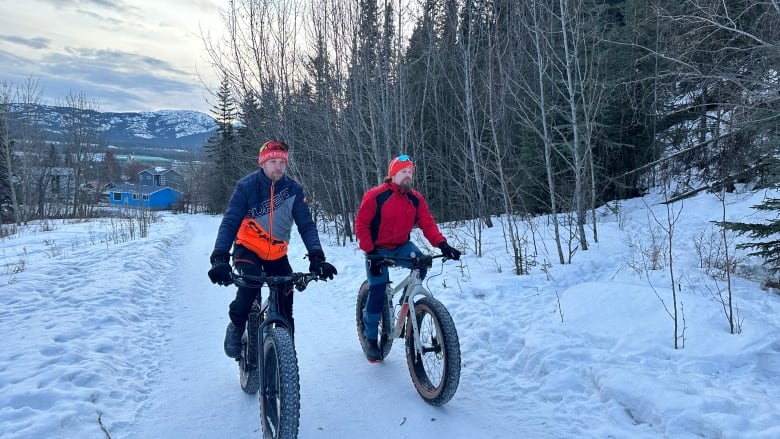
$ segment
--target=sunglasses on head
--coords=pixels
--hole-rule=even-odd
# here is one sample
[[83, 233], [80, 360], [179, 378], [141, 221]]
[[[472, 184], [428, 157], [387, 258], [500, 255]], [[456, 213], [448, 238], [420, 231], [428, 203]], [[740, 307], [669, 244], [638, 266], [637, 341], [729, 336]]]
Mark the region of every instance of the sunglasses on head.
[[260, 149], [261, 154], [265, 150], [276, 151], [282, 151], [287, 152], [289, 148], [287, 144], [283, 142], [277, 141], [268, 141], [263, 144]]
[[402, 162], [411, 161], [411, 157], [409, 155], [405, 154], [398, 156], [396, 160], [399, 162]]

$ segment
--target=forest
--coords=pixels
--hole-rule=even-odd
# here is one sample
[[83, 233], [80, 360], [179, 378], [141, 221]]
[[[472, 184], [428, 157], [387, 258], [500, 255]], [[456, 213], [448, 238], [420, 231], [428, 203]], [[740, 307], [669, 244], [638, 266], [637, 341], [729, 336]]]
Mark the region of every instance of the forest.
[[[662, 188], [670, 201], [703, 190], [730, 190], [736, 182], [764, 188], [776, 184], [780, 90], [780, 2], [776, 0], [358, 0], [267, 1], [233, 0], [222, 11], [224, 34], [201, 36], [213, 66], [223, 80], [214, 92], [212, 113], [220, 128], [204, 147], [204, 157], [192, 157], [187, 211], [223, 212], [236, 180], [256, 169], [258, 148], [265, 140], [280, 139], [291, 145], [290, 175], [304, 184], [314, 213], [343, 242], [353, 239], [352, 220], [365, 190], [383, 181], [391, 158], [408, 153], [415, 163], [415, 185], [426, 197], [437, 221], [467, 223], [472, 233], [468, 245], [481, 256], [481, 233], [496, 221], [519, 222], [540, 214], [551, 214], [560, 264], [598, 239], [594, 209], [615, 200], [641, 195], [649, 188]], [[55, 153], [31, 134], [12, 134], [2, 115], [9, 102], [8, 92], [0, 100], [0, 190], [7, 201], [22, 175], [14, 170], [20, 148], [34, 149], [40, 158]], [[96, 151], [83, 121], [73, 120], [69, 159], [82, 164]], [[508, 249], [520, 262], [529, 239], [506, 226]], [[66, 215], [84, 213], [76, 184]], [[68, 99], [76, 108], [88, 106], [81, 95]], [[72, 174], [83, 179], [88, 165]]]
[[539, 1], [481, 0], [260, 2], [236, 0], [223, 15], [227, 36], [207, 42], [213, 64], [223, 77], [213, 111], [221, 129], [205, 148], [215, 168], [206, 201], [216, 212], [223, 208], [236, 179], [255, 168], [258, 145], [269, 139], [282, 139], [291, 146], [291, 174], [305, 184], [317, 213], [336, 224], [343, 239], [352, 239], [351, 222], [364, 191], [384, 179], [389, 161], [398, 154], [410, 154], [416, 166], [415, 183], [439, 221], [470, 221], [479, 255], [479, 234], [497, 218], [512, 221], [552, 212], [562, 264], [576, 247], [587, 250], [588, 240], [597, 240], [592, 211], [606, 202], [642, 194], [648, 187], [666, 187], [670, 199], [696, 190], [729, 188], [737, 181], [771, 186], [778, 142], [780, 41], [780, 5], [778, 1], [716, 0], [543, 0]]

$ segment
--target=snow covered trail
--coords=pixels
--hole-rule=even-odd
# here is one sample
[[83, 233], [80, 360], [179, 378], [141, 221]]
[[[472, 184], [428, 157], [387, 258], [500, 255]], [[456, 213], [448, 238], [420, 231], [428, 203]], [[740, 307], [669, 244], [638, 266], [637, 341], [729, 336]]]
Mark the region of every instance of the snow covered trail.
[[[497, 400], [493, 392], [481, 392], [478, 371], [471, 369], [477, 364], [468, 352], [463, 352], [463, 371], [459, 389], [452, 401], [443, 407], [431, 407], [418, 396], [411, 382], [405, 362], [403, 340], [397, 340], [389, 357], [382, 364], [369, 364], [362, 354], [355, 332], [355, 294], [363, 276], [362, 257], [350, 248], [328, 248], [328, 258], [341, 270], [336, 279], [328, 282], [313, 282], [304, 292], [298, 292], [295, 300], [296, 340], [301, 382], [300, 438], [335, 437], [415, 438], [421, 436], [503, 438], [522, 433], [526, 436], [553, 438], [558, 436], [536, 416], [525, 417], [532, 409], [522, 402], [522, 394], [512, 401]], [[222, 353], [222, 342], [227, 321], [227, 306], [234, 296], [234, 289], [214, 286], [207, 279], [208, 258], [220, 217], [187, 216], [186, 243], [171, 256], [175, 262], [170, 281], [171, 325], [161, 355], [160, 367], [146, 403], [135, 421], [122, 436], [137, 439], [156, 437], [185, 438], [257, 438], [260, 429], [258, 397], [241, 392], [239, 385], [237, 364]], [[294, 269], [304, 271], [307, 267], [301, 242], [291, 242], [290, 259]], [[514, 407], [513, 413], [488, 409], [508, 404]], [[514, 423], [517, 414], [522, 414], [526, 422]]]
[[[702, 268], [699, 251], [710, 242], [711, 228], [701, 229], [721, 215], [722, 207], [712, 196], [704, 195], [687, 201], [676, 228], [675, 256], [680, 304], [684, 304], [684, 349], [672, 347], [671, 321], [659, 299], [670, 300], [669, 275], [665, 270], [641, 271], [642, 248], [652, 245], [657, 216], [667, 215], [657, 196], [621, 202], [622, 217], [605, 210], [599, 217], [601, 242], [575, 257], [571, 264], [555, 264], [522, 277], [507, 272], [514, 265], [499, 227], [484, 231], [482, 258], [467, 252], [460, 261], [434, 265], [425, 281], [451, 314], [459, 335], [462, 358], [461, 381], [454, 398], [443, 407], [430, 407], [415, 393], [405, 362], [403, 340], [398, 340], [383, 364], [369, 364], [362, 355], [355, 329], [355, 292], [365, 277], [362, 254], [353, 241], [341, 246], [323, 234], [326, 256], [340, 270], [334, 281], [313, 283], [295, 296], [296, 339], [301, 381], [300, 438], [418, 438], [422, 437], [638, 439], [719, 437], [745, 439], [780, 437], [780, 387], [776, 378], [780, 372], [780, 295], [760, 288], [755, 281], [737, 277], [731, 285], [739, 312], [740, 334], [730, 334], [721, 304], [714, 296], [724, 285]], [[222, 342], [234, 288], [217, 287], [207, 280], [208, 261], [220, 216], [162, 214], [145, 238], [122, 240], [116, 220], [56, 221], [20, 227], [18, 232], [0, 241], [0, 439], [107, 437], [123, 439], [260, 438], [258, 397], [241, 392], [236, 362], [224, 356]], [[731, 218], [759, 221], [752, 209], [765, 195], [731, 196], [729, 210]], [[289, 256], [295, 271], [308, 268], [299, 238], [293, 235]], [[456, 245], [471, 235], [467, 226], [446, 230]], [[543, 232], [549, 224], [540, 216], [535, 229]], [[405, 270], [393, 268], [392, 279], [401, 280]], [[412, 240], [425, 243], [416, 231]], [[746, 259], [745, 269], [756, 268]]]
[[[541, 439], [630, 437], [634, 438], [681, 437], [739, 437], [747, 422], [756, 423], [757, 437], [775, 437], [778, 387], [766, 382], [778, 368], [778, 344], [772, 335], [777, 325], [771, 318], [748, 328], [755, 335], [736, 337], [724, 333], [719, 309], [699, 294], [685, 294], [691, 347], [675, 352], [668, 342], [669, 321], [647, 281], [638, 282], [624, 267], [629, 256], [617, 224], [605, 223], [602, 228], [610, 238], [588, 251], [592, 258], [521, 278], [492, 272], [504, 262], [466, 255], [461, 265], [451, 261], [430, 270], [426, 282], [452, 314], [461, 342], [462, 368], [459, 388], [453, 399], [443, 407], [431, 407], [417, 395], [407, 371], [402, 340], [398, 340], [382, 364], [368, 364], [357, 342], [355, 319], [355, 293], [365, 277], [362, 255], [354, 243], [335, 245], [322, 236], [327, 257], [340, 271], [333, 281], [311, 283], [305, 291], [295, 293], [296, 348], [299, 362], [301, 394], [300, 438], [532, 437]], [[185, 222], [187, 239], [172, 251], [170, 266], [159, 266], [170, 273], [167, 307], [160, 315], [172, 317], [167, 339], [157, 349], [159, 370], [148, 372], [151, 382], [143, 408], [125, 431], [111, 437], [150, 438], [255, 438], [260, 436], [258, 397], [241, 392], [236, 363], [221, 352], [228, 307], [235, 289], [213, 286], [206, 276], [208, 260], [220, 217], [180, 216], [169, 220]], [[737, 291], [746, 316], [760, 315], [760, 307], [769, 309], [768, 316], [776, 316], [778, 301], [746, 284]], [[308, 265], [301, 242], [294, 235], [289, 255], [294, 271], [305, 271]], [[738, 376], [740, 385], [723, 388], [717, 376]], [[405, 270], [395, 268], [390, 278], [400, 281]], [[736, 407], [745, 407], [745, 415], [732, 415]], [[486, 245], [503, 245], [495, 236]]]
[[232, 289], [218, 287], [210, 283], [206, 274], [209, 267], [208, 259], [216, 232], [219, 219], [207, 216], [186, 216], [187, 227], [182, 235], [185, 243], [170, 256], [175, 262], [170, 275], [169, 291], [171, 312], [170, 326], [165, 346], [159, 353], [161, 357], [159, 373], [147, 402], [139, 414], [136, 424], [129, 429], [127, 437], [141, 439], [159, 437], [178, 438], [257, 437], [260, 426], [256, 397], [243, 393], [238, 384], [238, 370], [235, 362], [224, 355], [221, 348], [227, 321], [227, 306], [233, 296]]

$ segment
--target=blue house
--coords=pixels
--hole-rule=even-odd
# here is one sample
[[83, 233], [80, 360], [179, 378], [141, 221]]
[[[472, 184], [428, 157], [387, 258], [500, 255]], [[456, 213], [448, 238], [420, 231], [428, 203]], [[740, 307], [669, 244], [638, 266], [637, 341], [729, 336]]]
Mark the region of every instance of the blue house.
[[108, 189], [108, 200], [111, 205], [136, 208], [143, 208], [153, 210], [163, 210], [173, 208], [174, 204], [183, 197], [183, 193], [177, 189], [181, 183], [181, 175], [172, 170], [156, 171], [144, 171], [139, 172], [141, 184], [124, 184]]

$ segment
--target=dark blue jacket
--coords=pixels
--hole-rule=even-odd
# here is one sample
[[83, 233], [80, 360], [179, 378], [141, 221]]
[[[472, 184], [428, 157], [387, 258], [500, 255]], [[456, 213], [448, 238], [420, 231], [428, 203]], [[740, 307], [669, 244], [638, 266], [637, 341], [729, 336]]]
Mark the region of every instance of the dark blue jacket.
[[[316, 250], [322, 250], [317, 231], [301, 185], [286, 175], [276, 183], [270, 179], [259, 169], [238, 181], [231, 197], [225, 214], [220, 225], [212, 255], [229, 253], [236, 238], [237, 232], [244, 218], [254, 218], [275, 238], [289, 242], [293, 224], [294, 222], [309, 254]], [[273, 216], [271, 216], [271, 197], [273, 193]]]

